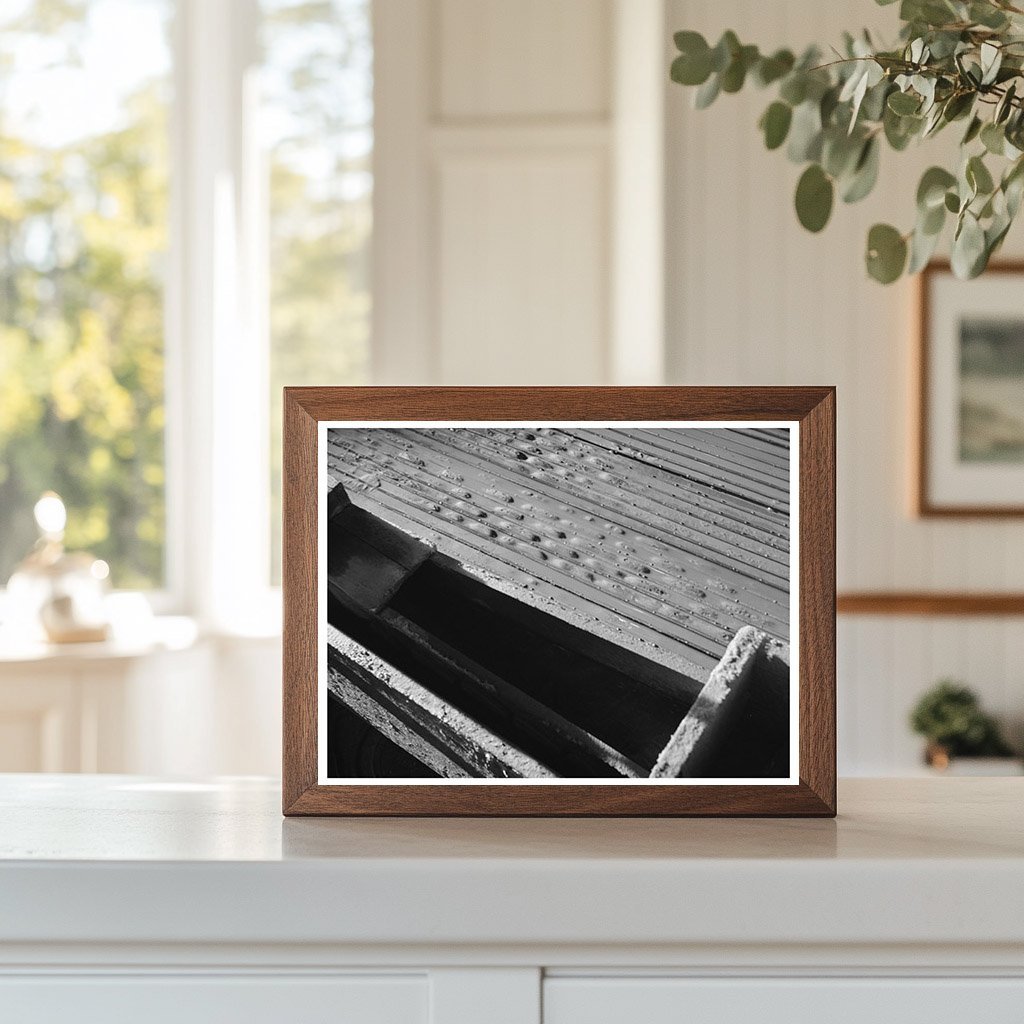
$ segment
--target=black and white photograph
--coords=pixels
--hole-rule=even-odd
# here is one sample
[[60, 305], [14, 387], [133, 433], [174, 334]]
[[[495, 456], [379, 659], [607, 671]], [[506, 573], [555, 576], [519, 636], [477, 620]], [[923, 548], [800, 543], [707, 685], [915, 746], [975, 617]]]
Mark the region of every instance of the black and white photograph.
[[473, 781], [726, 783], [795, 781], [795, 545], [791, 503], [796, 470], [796, 427], [790, 423], [321, 424], [321, 546], [326, 568], [321, 590], [320, 773], [321, 783]]

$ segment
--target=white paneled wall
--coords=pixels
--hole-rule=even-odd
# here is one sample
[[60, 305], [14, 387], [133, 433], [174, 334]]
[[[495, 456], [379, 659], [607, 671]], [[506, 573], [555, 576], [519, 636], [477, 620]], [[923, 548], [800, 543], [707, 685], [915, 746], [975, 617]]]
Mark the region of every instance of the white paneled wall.
[[[839, 585], [841, 590], [1024, 590], [1024, 521], [925, 521], [914, 519], [908, 512], [910, 373], [913, 291], [908, 281], [885, 289], [866, 279], [861, 258], [868, 226], [882, 219], [910, 228], [917, 179], [924, 167], [943, 158], [954, 138], [940, 138], [903, 154], [884, 153], [879, 191], [857, 206], [839, 206], [821, 236], [808, 235], [797, 224], [790, 199], [800, 170], [780, 152], [765, 152], [755, 122], [770, 99], [757, 89], [719, 98], [708, 111], [692, 110], [690, 90], [667, 87], [667, 316], [669, 381], [692, 384], [836, 384], [839, 398]], [[1024, 619], [843, 618], [839, 620], [840, 768], [843, 773], [899, 773], [915, 766], [920, 746], [906, 727], [907, 712], [921, 691], [947, 674], [968, 681], [1019, 733], [1024, 714]], [[882, 27], [876, 38], [893, 38], [896, 8], [879, 9], [868, 0], [778, 0], [770, 4], [749, 0], [668, 0], [669, 29], [694, 28], [715, 39], [727, 27], [763, 47], [837, 41], [843, 28]], [[1007, 254], [1024, 253], [1024, 240], [1019, 229], [1008, 238]]]
[[602, 0], [441, 0], [434, 5], [438, 25], [433, 39], [436, 99], [432, 122], [438, 297], [435, 323], [438, 379], [448, 384], [601, 382], [605, 377], [608, 339], [610, 45], [610, 4]]
[[[390, 383], [503, 384], [586, 384], [631, 378], [657, 382], [661, 374], [662, 317], [660, 288], [638, 289], [629, 283], [646, 261], [651, 281], [661, 285], [660, 194], [645, 202], [621, 187], [637, 164], [660, 174], [661, 123], [652, 119], [665, 95], [658, 67], [664, 29], [661, 0], [381, 0], [375, 5], [376, 77], [375, 324], [375, 378]], [[647, 54], [635, 72], [614, 53], [621, 19], [643, 14], [636, 42]], [[623, 311], [638, 325], [638, 360], [622, 359]], [[628, 235], [633, 241], [629, 263], [614, 260], [615, 239]]]
[[548, 383], [602, 382], [607, 350], [607, 150], [603, 139], [550, 144], [528, 131], [515, 153], [485, 151], [488, 145], [502, 147], [504, 131], [482, 142], [471, 135], [469, 152], [444, 146], [438, 171], [440, 220], [438, 241], [439, 297], [439, 379], [448, 384], [507, 383], [542, 380]]
[[443, 122], [473, 119], [488, 121], [530, 118], [606, 119], [610, 109], [611, 90], [610, 61], [612, 27], [608, 0], [447, 0], [436, 2], [437, 116]]

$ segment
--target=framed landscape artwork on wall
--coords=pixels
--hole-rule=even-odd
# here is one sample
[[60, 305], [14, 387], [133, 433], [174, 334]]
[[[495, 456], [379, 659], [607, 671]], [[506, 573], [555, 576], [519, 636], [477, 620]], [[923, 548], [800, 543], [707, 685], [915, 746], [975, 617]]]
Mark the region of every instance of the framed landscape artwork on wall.
[[968, 281], [957, 280], [947, 264], [937, 263], [926, 268], [920, 279], [918, 357], [918, 401], [915, 489], [916, 512], [923, 516], [1024, 516], [1024, 264], [991, 264], [983, 277]]
[[834, 806], [834, 393], [828, 388], [728, 389], [296, 388], [285, 395], [285, 814], [530, 815], [833, 814]]

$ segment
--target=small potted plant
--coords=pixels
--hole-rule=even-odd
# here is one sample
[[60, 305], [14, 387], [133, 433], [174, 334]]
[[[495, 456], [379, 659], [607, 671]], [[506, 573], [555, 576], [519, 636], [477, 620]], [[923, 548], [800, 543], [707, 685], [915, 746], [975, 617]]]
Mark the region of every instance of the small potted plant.
[[[926, 738], [925, 762], [934, 769], [962, 774], [1020, 774], [1020, 761], [1004, 738], [996, 721], [981, 708], [977, 697], [971, 689], [951, 680], [943, 680], [922, 696], [909, 718], [914, 731]], [[970, 759], [966, 765], [963, 759]]]

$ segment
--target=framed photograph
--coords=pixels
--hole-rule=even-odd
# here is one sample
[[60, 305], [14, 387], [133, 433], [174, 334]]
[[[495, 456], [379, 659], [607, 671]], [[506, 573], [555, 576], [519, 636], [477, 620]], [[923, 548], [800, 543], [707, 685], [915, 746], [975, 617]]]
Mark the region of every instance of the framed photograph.
[[834, 390], [830, 388], [288, 388], [284, 405], [284, 813], [311, 815], [835, 815], [835, 571]]
[[920, 516], [1024, 516], [1024, 263], [991, 264], [982, 277], [968, 281], [957, 280], [946, 263], [934, 263], [921, 274], [919, 298], [917, 458], [915, 507]]

